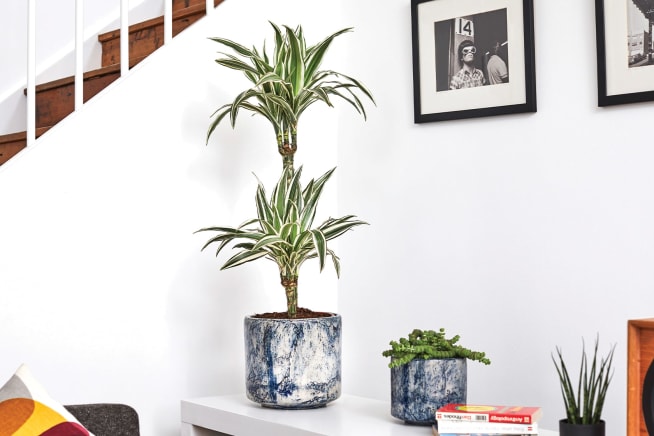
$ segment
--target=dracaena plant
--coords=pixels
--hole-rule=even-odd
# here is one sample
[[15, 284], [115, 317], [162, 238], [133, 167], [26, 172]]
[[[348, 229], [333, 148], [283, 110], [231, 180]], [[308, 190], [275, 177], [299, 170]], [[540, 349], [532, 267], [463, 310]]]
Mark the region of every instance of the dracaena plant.
[[329, 180], [335, 169], [330, 170], [316, 180], [311, 180], [303, 189], [300, 182], [302, 166], [297, 171], [285, 168], [271, 195], [267, 197], [263, 184], [259, 182], [255, 197], [256, 203], [257, 217], [249, 220], [235, 228], [227, 227], [210, 227], [201, 229], [196, 232], [212, 231], [218, 233], [207, 241], [202, 250], [214, 243], [218, 244], [216, 256], [232, 242], [236, 242], [233, 248], [239, 250], [223, 264], [222, 269], [232, 268], [262, 258], [273, 260], [278, 266], [282, 285], [286, 294], [288, 318], [295, 318], [297, 313], [298, 291], [298, 279], [300, 267], [306, 260], [317, 258], [321, 272], [330, 256], [338, 277], [340, 274], [340, 262], [333, 250], [329, 248], [327, 242], [340, 236], [354, 227], [367, 223], [357, 219], [352, 215], [347, 215], [340, 218], [329, 218], [315, 228], [313, 225], [317, 208], [325, 183]]
[[613, 374], [612, 369], [612, 364], [615, 345], [612, 346], [606, 357], [598, 357], [599, 338], [596, 338], [592, 360], [588, 358], [585, 348], [585, 344], [583, 344], [581, 360], [576, 390], [564, 361], [561, 348], [556, 347], [557, 359], [552, 354], [552, 359], [554, 363], [559, 377], [560, 385], [566, 411], [567, 423], [572, 424], [595, 424], [600, 421], [607, 391]]
[[297, 132], [299, 119], [306, 109], [316, 102], [321, 102], [332, 108], [334, 97], [344, 100], [353, 106], [355, 110], [366, 118], [366, 112], [360, 97], [365, 96], [374, 103], [373, 96], [361, 82], [347, 75], [335, 71], [320, 69], [323, 58], [333, 40], [338, 36], [353, 29], [345, 28], [334, 33], [315, 45], [308, 45], [301, 25], [293, 29], [287, 26], [280, 27], [271, 22], [274, 32], [274, 49], [271, 55], [267, 53], [265, 43], [261, 49], [254, 47], [250, 49], [226, 38], [214, 37], [210, 39], [234, 51], [235, 54], [221, 53], [224, 57], [215, 60], [218, 64], [242, 72], [251, 83], [251, 87], [239, 93], [233, 101], [220, 107], [214, 112], [207, 134], [207, 142], [216, 128], [224, 119], [229, 118], [233, 129], [241, 109], [264, 117], [272, 124], [277, 142], [277, 148], [282, 158], [284, 168], [288, 167], [293, 171], [294, 155], [298, 147]]

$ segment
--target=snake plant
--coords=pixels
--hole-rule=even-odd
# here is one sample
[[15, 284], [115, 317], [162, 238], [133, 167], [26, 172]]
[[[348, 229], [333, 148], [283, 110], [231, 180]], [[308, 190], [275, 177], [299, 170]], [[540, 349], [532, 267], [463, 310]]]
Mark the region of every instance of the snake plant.
[[293, 29], [287, 26], [280, 27], [271, 22], [274, 32], [274, 50], [270, 56], [266, 51], [265, 40], [261, 50], [255, 47], [251, 49], [226, 38], [214, 37], [210, 39], [234, 51], [235, 54], [220, 53], [225, 56], [215, 60], [219, 65], [242, 72], [251, 83], [252, 87], [240, 92], [231, 103], [225, 104], [214, 112], [206, 137], [207, 142], [218, 125], [228, 116], [233, 129], [240, 110], [245, 110], [264, 117], [272, 124], [277, 142], [277, 148], [282, 158], [284, 168], [288, 167], [293, 171], [294, 157], [298, 144], [297, 136], [298, 122], [305, 110], [316, 102], [321, 102], [333, 108], [332, 99], [336, 97], [346, 101], [366, 119], [366, 112], [360, 97], [365, 96], [374, 103], [373, 96], [361, 82], [349, 76], [330, 70], [320, 69], [325, 53], [335, 38], [353, 29], [347, 28], [337, 31], [315, 45], [308, 45], [301, 25]]
[[330, 170], [316, 180], [312, 179], [303, 189], [300, 182], [302, 167], [295, 171], [285, 167], [271, 195], [267, 197], [263, 184], [259, 182], [255, 197], [257, 217], [249, 220], [235, 228], [227, 227], [210, 227], [201, 229], [196, 232], [212, 231], [218, 233], [207, 241], [202, 250], [214, 243], [218, 243], [216, 257], [229, 243], [239, 241], [232, 248], [240, 250], [226, 261], [221, 269], [232, 268], [262, 258], [273, 260], [278, 266], [282, 285], [286, 294], [288, 318], [295, 318], [297, 313], [298, 289], [298, 279], [300, 266], [308, 259], [317, 258], [321, 272], [329, 256], [338, 276], [340, 276], [340, 261], [336, 254], [328, 247], [327, 242], [336, 238], [356, 226], [367, 224], [350, 214], [339, 218], [329, 218], [317, 227], [313, 227], [316, 211], [324, 186], [336, 169]]
[[584, 343], [583, 347], [576, 391], [571, 379], [560, 348], [556, 346], [557, 360], [551, 355], [559, 377], [560, 385], [566, 411], [567, 423], [572, 424], [595, 424], [600, 421], [606, 395], [613, 373], [611, 369], [615, 345], [613, 345], [605, 358], [598, 359], [598, 348], [599, 338], [596, 338], [592, 360], [589, 361]]
[[382, 356], [392, 358], [388, 366], [392, 368], [400, 366], [414, 360], [424, 359], [466, 358], [473, 361], [478, 361], [486, 365], [491, 363], [484, 352], [474, 351], [457, 344], [461, 336], [456, 335], [448, 340], [445, 336], [445, 329], [441, 327], [439, 331], [414, 329], [406, 338], [400, 338], [399, 341], [390, 341], [390, 349], [383, 351]]

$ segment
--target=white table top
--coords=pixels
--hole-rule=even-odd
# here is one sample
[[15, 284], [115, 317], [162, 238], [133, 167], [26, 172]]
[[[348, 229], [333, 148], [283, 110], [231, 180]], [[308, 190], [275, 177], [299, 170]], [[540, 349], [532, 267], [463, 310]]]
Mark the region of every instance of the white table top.
[[[383, 401], [349, 395], [345, 395], [323, 408], [302, 410], [282, 410], [265, 408], [248, 400], [244, 394], [233, 395], [209, 397], [183, 400], [181, 404], [182, 422], [188, 424], [237, 436], [342, 436], [359, 435], [392, 436], [431, 436], [432, 431], [430, 426], [418, 426], [408, 425], [390, 415], [390, 403]], [[558, 436], [556, 432], [540, 430], [540, 436]]]

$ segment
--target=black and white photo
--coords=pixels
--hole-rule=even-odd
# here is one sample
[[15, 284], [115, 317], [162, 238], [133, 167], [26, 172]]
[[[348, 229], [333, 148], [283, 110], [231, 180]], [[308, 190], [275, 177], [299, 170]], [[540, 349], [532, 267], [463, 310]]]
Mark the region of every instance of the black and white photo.
[[505, 114], [536, 111], [535, 92], [533, 26], [533, 11], [531, 0], [412, 0], [412, 20], [414, 87], [414, 119], [416, 123]]
[[605, 106], [654, 100], [654, 65], [652, 39], [652, 21], [654, 17], [654, 0], [595, 0], [597, 51], [598, 91], [598, 106]]
[[506, 8], [465, 17], [459, 17], [434, 23], [434, 32], [437, 57], [436, 65], [437, 91], [452, 90], [505, 83], [509, 82], [508, 59], [508, 46], [506, 20]]

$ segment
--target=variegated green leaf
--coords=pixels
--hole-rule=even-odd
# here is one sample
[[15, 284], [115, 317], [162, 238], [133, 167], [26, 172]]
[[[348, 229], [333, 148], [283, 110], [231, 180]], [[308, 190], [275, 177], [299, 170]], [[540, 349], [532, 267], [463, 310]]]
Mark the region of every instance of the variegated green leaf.
[[250, 57], [254, 54], [250, 50], [240, 44], [225, 38], [215, 37], [208, 38], [213, 41], [217, 42], [228, 47], [232, 49], [241, 55], [246, 57]]
[[327, 251], [327, 246], [325, 237], [321, 231], [317, 229], [311, 230], [312, 238], [317, 255], [318, 255], [320, 271], [324, 269], [325, 260]]
[[245, 250], [235, 255], [228, 260], [221, 268], [222, 270], [231, 268], [253, 261], [263, 257], [268, 254], [265, 250], [257, 251]]

